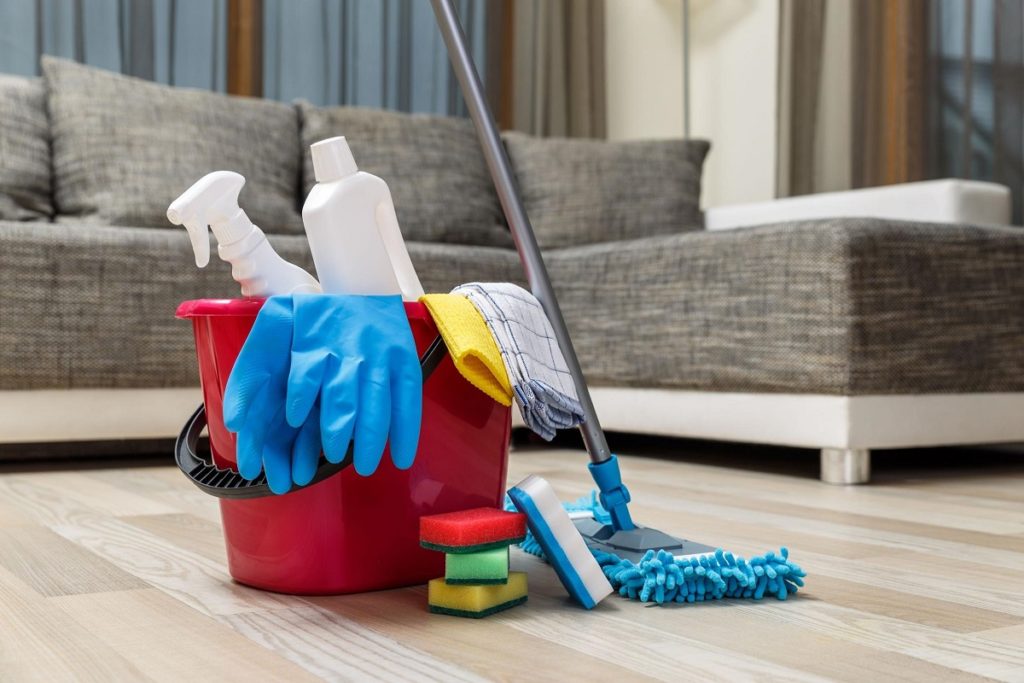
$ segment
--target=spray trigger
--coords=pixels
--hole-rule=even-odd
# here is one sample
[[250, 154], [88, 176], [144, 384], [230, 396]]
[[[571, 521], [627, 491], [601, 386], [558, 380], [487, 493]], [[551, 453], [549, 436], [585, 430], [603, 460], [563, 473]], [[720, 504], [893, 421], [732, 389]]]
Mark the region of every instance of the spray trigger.
[[208, 231], [207, 225], [201, 221], [186, 221], [184, 225], [188, 232], [194, 253], [197, 267], [202, 268], [209, 264], [210, 251]]
[[[167, 217], [172, 224], [183, 225], [187, 229], [194, 253], [197, 266], [201, 268], [208, 264], [210, 252], [208, 226], [212, 228], [220, 244], [238, 239], [238, 235], [223, 234], [225, 229], [219, 227], [240, 211], [237, 202], [239, 193], [245, 182], [245, 178], [239, 174], [229, 171], [217, 171], [208, 174], [195, 183], [190, 188], [171, 203], [167, 211]], [[243, 234], [251, 228], [246, 220], [246, 225], [242, 227]]]
[[319, 283], [309, 273], [283, 259], [275, 252], [262, 231], [252, 223], [238, 204], [238, 195], [245, 183], [245, 177], [230, 171], [215, 171], [204, 176], [170, 204], [167, 211], [168, 220], [175, 225], [182, 225], [186, 228], [194, 253], [196, 265], [203, 269], [210, 261], [210, 243], [209, 230], [213, 232], [221, 259], [232, 265], [232, 277], [241, 284], [243, 296], [266, 296], [296, 292], [320, 292]]

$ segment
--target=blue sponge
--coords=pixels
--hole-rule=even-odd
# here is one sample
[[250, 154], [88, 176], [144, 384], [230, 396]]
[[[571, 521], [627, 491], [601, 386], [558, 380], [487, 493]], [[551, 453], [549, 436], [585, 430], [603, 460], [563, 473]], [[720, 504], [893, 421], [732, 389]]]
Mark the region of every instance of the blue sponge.
[[562, 583], [570, 595], [589, 610], [611, 593], [613, 589], [601, 567], [577, 530], [549, 484], [543, 479], [535, 475], [531, 475], [508, 491], [508, 495], [517, 509], [525, 515], [532, 536], [542, 548], [546, 559], [553, 567]]

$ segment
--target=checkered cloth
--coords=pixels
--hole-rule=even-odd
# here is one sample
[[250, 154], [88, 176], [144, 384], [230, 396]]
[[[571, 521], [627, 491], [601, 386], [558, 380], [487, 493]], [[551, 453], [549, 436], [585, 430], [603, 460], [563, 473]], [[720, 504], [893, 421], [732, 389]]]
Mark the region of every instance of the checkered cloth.
[[584, 418], [573, 380], [554, 335], [553, 329], [540, 304], [532, 294], [518, 286], [506, 283], [468, 283], [455, 288], [452, 293], [466, 296], [479, 310], [495, 339], [512, 385], [514, 395], [524, 421], [529, 428], [546, 440], [551, 440], [558, 429], [572, 428], [582, 423]]

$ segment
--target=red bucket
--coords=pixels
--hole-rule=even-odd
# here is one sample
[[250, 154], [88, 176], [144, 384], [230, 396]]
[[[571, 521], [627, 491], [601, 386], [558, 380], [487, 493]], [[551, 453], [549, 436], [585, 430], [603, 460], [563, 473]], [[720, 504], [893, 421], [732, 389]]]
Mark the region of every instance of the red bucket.
[[[281, 496], [220, 500], [230, 575], [241, 583], [278, 592], [302, 594], [348, 593], [418, 584], [444, 574], [444, 555], [422, 549], [417, 541], [420, 516], [483, 506], [500, 506], [504, 497], [510, 426], [510, 410], [487, 397], [461, 377], [447, 355], [424, 383], [423, 416], [419, 446], [414, 466], [404, 472], [395, 469], [386, 453], [378, 470], [371, 477], [360, 477], [351, 466], [313, 485]], [[262, 300], [189, 300], [178, 306], [177, 317], [192, 320], [213, 460], [219, 468], [235, 467], [235, 436], [223, 426], [222, 401], [229, 373], [262, 304]], [[423, 353], [439, 334], [426, 308], [416, 302], [405, 304], [419, 353]]]

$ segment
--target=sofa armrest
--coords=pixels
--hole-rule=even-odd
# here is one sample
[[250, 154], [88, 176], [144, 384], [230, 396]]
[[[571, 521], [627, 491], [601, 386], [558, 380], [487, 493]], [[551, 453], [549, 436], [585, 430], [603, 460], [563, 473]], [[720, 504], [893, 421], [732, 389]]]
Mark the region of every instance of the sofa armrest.
[[839, 192], [824, 193], [785, 198], [764, 202], [710, 208], [705, 211], [705, 227], [709, 230], [720, 230], [769, 224], [778, 222], [849, 217], [865, 217], [938, 223], [987, 225], [1008, 225], [1011, 220], [1011, 192], [1007, 187], [993, 183], [952, 179], [945, 179]]
[[704, 390], [805, 393], [848, 395], [941, 392], [1024, 391], [1024, 229], [898, 222], [864, 218], [840, 218], [717, 232], [696, 232], [564, 249], [545, 254], [553, 282], [588, 379], [599, 386], [656, 386]]

